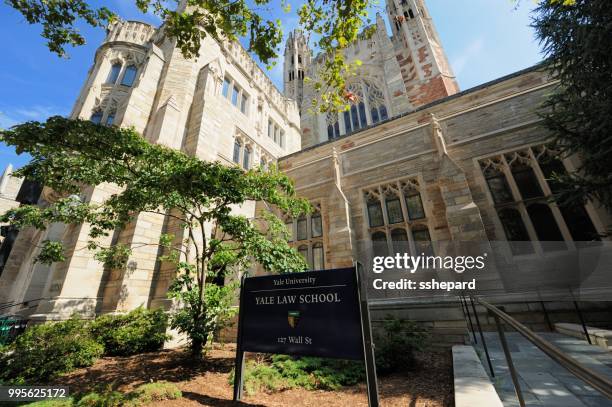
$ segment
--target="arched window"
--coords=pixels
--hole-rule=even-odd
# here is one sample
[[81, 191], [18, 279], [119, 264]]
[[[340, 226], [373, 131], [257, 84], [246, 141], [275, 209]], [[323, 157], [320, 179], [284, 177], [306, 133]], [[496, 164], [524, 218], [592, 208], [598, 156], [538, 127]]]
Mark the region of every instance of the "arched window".
[[383, 232], [377, 232], [371, 235], [373, 246], [373, 256], [388, 256], [388, 250], [386, 234]]
[[378, 227], [384, 225], [384, 220], [382, 210], [381, 203], [378, 199], [372, 198], [374, 199], [369, 200], [367, 204], [367, 209], [370, 227]]
[[[498, 215], [502, 224], [506, 237], [506, 238], [510, 243], [513, 254], [522, 254], [533, 253], [533, 248], [526, 228], [519, 211], [514, 208], [505, 208], [498, 211]], [[523, 242], [530, 242], [528, 243], [521, 243]]]
[[388, 119], [388, 114], [387, 109], [385, 105], [385, 99], [383, 93], [378, 86], [374, 83], [370, 81], [365, 81], [365, 86], [367, 94], [367, 99], [373, 125], [380, 121]]
[[117, 80], [119, 76], [122, 67], [121, 63], [117, 62], [112, 65], [108, 76], [106, 82], [108, 84], [114, 84]]
[[109, 112], [108, 116], [107, 114], [106, 123], [105, 121], [106, 126], [110, 126], [113, 124], [115, 117], [115, 112], [113, 111], [111, 112]]
[[420, 192], [415, 189], [409, 189], [405, 194], [405, 200], [407, 208], [409, 220], [413, 220], [421, 219], [425, 218], [425, 213], [421, 197]]
[[233, 152], [233, 162], [237, 164], [241, 163], [240, 162], [240, 153], [242, 145], [241, 144], [239, 140], [235, 140]]
[[340, 130], [339, 125], [338, 114], [337, 114], [333, 112], [328, 112], [326, 116], [327, 127], [328, 137], [329, 140], [336, 138], [340, 136]]
[[298, 55], [298, 63], [302, 64], [300, 63], [302, 63], [302, 59], [301, 55]]
[[547, 204], [537, 203], [527, 207], [527, 211], [544, 251], [565, 250], [566, 246], [562, 235], [556, 221], [550, 208]]
[[389, 224], [394, 224], [403, 222], [403, 216], [401, 204], [399, 198], [396, 196], [390, 196], [392, 197], [387, 197], [385, 201], [386, 205], [387, 212]]
[[415, 18], [415, 17], [414, 13], [412, 9], [409, 9], [408, 12], [409, 16], [411, 19]]
[[250, 166], [250, 157], [251, 151], [249, 147], [245, 147], [243, 157], [243, 168], [248, 170]]
[[92, 115], [90, 119], [93, 123], [98, 124], [100, 124], [102, 119], [103, 114], [102, 111], [98, 110], [92, 114]]
[[131, 65], [126, 68], [121, 84], [127, 86], [132, 86], [134, 82], [136, 77], [137, 69], [135, 65]]
[[391, 233], [391, 239], [392, 241], [394, 254], [401, 253], [408, 253], [409, 251], [408, 241], [408, 237], [405, 229], [394, 229]]
[[324, 259], [324, 251], [323, 244], [319, 242], [314, 244], [312, 249], [313, 251], [313, 269], [316, 270], [321, 270], [325, 268]]

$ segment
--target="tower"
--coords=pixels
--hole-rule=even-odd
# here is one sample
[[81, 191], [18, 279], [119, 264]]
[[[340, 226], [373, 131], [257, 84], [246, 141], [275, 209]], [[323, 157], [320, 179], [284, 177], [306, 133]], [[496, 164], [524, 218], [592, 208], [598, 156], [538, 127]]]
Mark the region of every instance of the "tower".
[[301, 30], [296, 30], [290, 32], [286, 43], [284, 57], [284, 95], [297, 101], [300, 111], [303, 98], [304, 79], [305, 73], [311, 62], [311, 53], [303, 33]]
[[457, 83], [424, 0], [387, 0], [387, 11], [393, 34], [392, 39], [410, 103], [414, 108], [430, 103], [436, 100], [459, 92], [459, 87]]

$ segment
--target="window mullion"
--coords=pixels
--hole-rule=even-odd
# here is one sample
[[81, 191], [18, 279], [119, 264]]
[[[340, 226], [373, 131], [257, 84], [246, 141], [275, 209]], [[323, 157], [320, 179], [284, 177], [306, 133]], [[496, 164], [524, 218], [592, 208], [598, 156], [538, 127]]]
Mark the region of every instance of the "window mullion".
[[503, 164], [503, 172], [505, 176], [512, 193], [514, 201], [520, 203], [516, 206], [521, 215], [524, 224], [526, 228], [531, 241], [534, 246], [538, 255], [543, 255], [543, 249], [540, 242], [534, 227], [528, 214], [524, 203], [522, 203], [522, 198], [517, 185], [512, 174], [510, 167], [504, 155], [501, 155], [501, 159]]
[[[568, 227], [559, 208], [556, 204], [547, 202], [559, 227], [565, 241], [565, 242], [569, 243], [569, 248], [574, 251], [575, 245]], [[531, 148], [529, 148], [528, 151], [530, 159], [532, 163], [532, 168], [542, 190], [546, 197], [552, 196], [552, 192], [546, 181], [545, 177]]]

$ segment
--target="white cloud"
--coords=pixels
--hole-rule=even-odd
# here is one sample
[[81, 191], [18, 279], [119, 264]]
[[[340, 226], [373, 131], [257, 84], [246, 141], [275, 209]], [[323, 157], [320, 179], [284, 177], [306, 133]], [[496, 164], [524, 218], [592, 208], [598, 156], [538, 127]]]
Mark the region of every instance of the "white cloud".
[[52, 106], [35, 105], [30, 107], [20, 107], [12, 109], [5, 109], [0, 110], [0, 127], [5, 129], [20, 123], [34, 120], [39, 121], [43, 121], [52, 116], [59, 115], [66, 116], [68, 112], [63, 108]]
[[471, 42], [462, 50], [460, 54], [453, 59], [451, 64], [453, 68], [455, 75], [460, 75], [464, 69], [472, 59], [480, 54], [484, 47], [485, 41], [483, 37], [481, 37], [476, 39]]

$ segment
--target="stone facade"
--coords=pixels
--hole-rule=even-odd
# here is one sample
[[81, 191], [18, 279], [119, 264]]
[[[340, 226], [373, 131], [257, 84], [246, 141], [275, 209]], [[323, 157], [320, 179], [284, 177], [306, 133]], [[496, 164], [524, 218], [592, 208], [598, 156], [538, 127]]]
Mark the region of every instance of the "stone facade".
[[[361, 61], [355, 76], [348, 79], [346, 89], [357, 97], [349, 112], [338, 114], [330, 113], [322, 114], [311, 110], [312, 100], [318, 96], [311, 83], [297, 82], [303, 91], [298, 100], [301, 104], [302, 148], [307, 147], [360, 130], [413, 110], [434, 101], [457, 93], [459, 89], [431, 18], [423, 0], [386, 0], [387, 17], [393, 32], [390, 37], [382, 16], [377, 13], [374, 34], [369, 38], [362, 37], [345, 50], [346, 62]], [[318, 55], [311, 63], [309, 57], [303, 60], [307, 77], [315, 78], [327, 55]], [[301, 32], [289, 38], [287, 49], [303, 49], [293, 44], [301, 44]], [[295, 81], [291, 82], [289, 61], [285, 59], [285, 85], [293, 85]]]
[[[604, 233], [612, 224], [610, 215], [591, 202], [569, 214], [545, 199], [552, 194], [544, 159], [555, 155], [547, 146], [550, 139], [536, 111], [555, 83], [536, 67], [460, 93], [423, 0], [387, 0], [387, 12], [394, 34], [389, 37], [382, 15], [377, 15], [374, 36], [360, 39], [346, 51], [349, 62], [359, 58], [363, 63], [356, 77], [349, 80], [348, 89], [358, 97], [348, 113], [313, 114], [307, 109], [314, 95], [303, 76], [313, 76], [326, 56], [312, 57], [301, 32], [291, 33], [285, 51], [284, 96], [239, 44], [204, 39], [198, 60], [186, 60], [161, 29], [135, 21], [119, 21], [109, 28], [107, 37], [99, 48], [71, 116], [110, 125], [132, 126], [149, 140], [207, 160], [248, 167], [276, 162], [295, 182], [297, 193], [313, 202], [316, 211], [302, 219], [285, 219], [295, 247], [315, 269], [346, 267], [370, 253], [425, 252], [436, 242], [485, 242], [527, 240], [534, 255], [544, 255], [548, 248], [537, 241], [558, 239], [571, 250], [590, 233]], [[156, 243], [163, 232], [176, 233], [179, 229], [169, 216], [141, 213], [132, 224], [108, 237], [107, 243], [124, 243], [134, 248], [125, 270], [107, 270], [85, 249], [89, 225], [69, 226], [57, 224], [45, 231], [21, 230], [0, 276], [0, 302], [29, 303], [7, 310], [38, 320], [65, 318], [76, 311], [89, 318], [99, 313], [127, 311], [141, 305], [153, 307], [166, 305], [166, 292], [174, 274], [172, 268], [157, 261], [157, 248], [142, 243]], [[68, 260], [50, 267], [33, 262], [38, 252], [35, 243], [45, 239], [64, 241]], [[97, 203], [118, 191], [114, 184], [83, 189], [81, 199]], [[4, 175], [0, 184], [0, 204], [15, 205], [13, 180]], [[235, 211], [252, 217], [258, 204], [250, 202]], [[39, 201], [42, 206], [58, 197], [46, 188]], [[574, 157], [560, 164], [568, 171], [575, 171], [577, 164]], [[511, 244], [505, 249], [510, 257], [517, 254]]]
[[[208, 37], [204, 40], [197, 60], [186, 60], [161, 28], [134, 21], [118, 21], [108, 28], [106, 39], [98, 49], [84, 85], [70, 117], [91, 120], [105, 125], [132, 126], [151, 142], [166, 145], [202, 159], [250, 168], [273, 163], [279, 157], [300, 150], [299, 110], [296, 102], [281, 93], [240, 44], [228, 42], [218, 43]], [[143, 243], [157, 244], [161, 232], [177, 229], [167, 216], [141, 213], [134, 222], [102, 243], [123, 243], [133, 247], [133, 253], [124, 270], [106, 270], [86, 248], [89, 225], [70, 226], [54, 225], [45, 231], [24, 230], [19, 233], [0, 278], [0, 302], [28, 303], [28, 307], [19, 306], [7, 311], [22, 313], [35, 320], [62, 319], [76, 311], [90, 317], [98, 313], [130, 310], [140, 305], [149, 306], [165, 305], [167, 288], [174, 272], [156, 261], [157, 247]], [[36, 243], [45, 239], [62, 240], [66, 246], [67, 260], [50, 267], [33, 263], [37, 253]], [[84, 201], [100, 202], [119, 190], [113, 184], [82, 190], [81, 197]], [[255, 203], [248, 203], [234, 210], [250, 217], [254, 216]], [[56, 199], [52, 191], [44, 190], [39, 204], [43, 205]], [[12, 186], [3, 181], [3, 189], [10, 190]]]
[[[314, 268], [349, 267], [353, 261], [367, 262], [367, 255], [379, 253], [387, 255], [403, 250], [418, 255], [433, 243], [448, 242], [501, 242], [515, 240], [532, 241], [524, 268], [536, 258], [548, 258], [549, 247], [537, 241], [560, 240], [566, 249], [574, 249], [579, 241], [588, 240], [608, 230], [612, 224], [610, 214], [590, 201], [575, 213], [566, 212], [545, 199], [552, 194], [545, 157], [556, 156], [547, 146], [551, 139], [536, 112], [554, 85], [546, 73], [536, 67], [434, 102], [376, 126], [307, 148], [279, 160], [279, 167], [294, 180], [298, 194], [317, 204], [322, 214], [320, 239], [323, 243], [323, 260], [314, 256], [308, 228], [300, 237], [295, 222], [288, 221], [288, 227], [293, 230], [293, 245], [304, 253]], [[510, 243], [505, 251], [510, 263], [525, 253], [514, 253]], [[561, 164], [568, 171], [575, 171], [577, 161], [572, 157]], [[536, 196], [528, 196], [526, 185], [536, 185]], [[499, 276], [491, 275], [491, 284], [500, 284]], [[502, 189], [497, 181], [500, 175], [505, 179]], [[523, 231], [525, 236], [517, 236], [514, 227]], [[508, 195], [506, 201], [499, 201], [503, 192]], [[442, 248], [435, 253], [445, 255]]]

